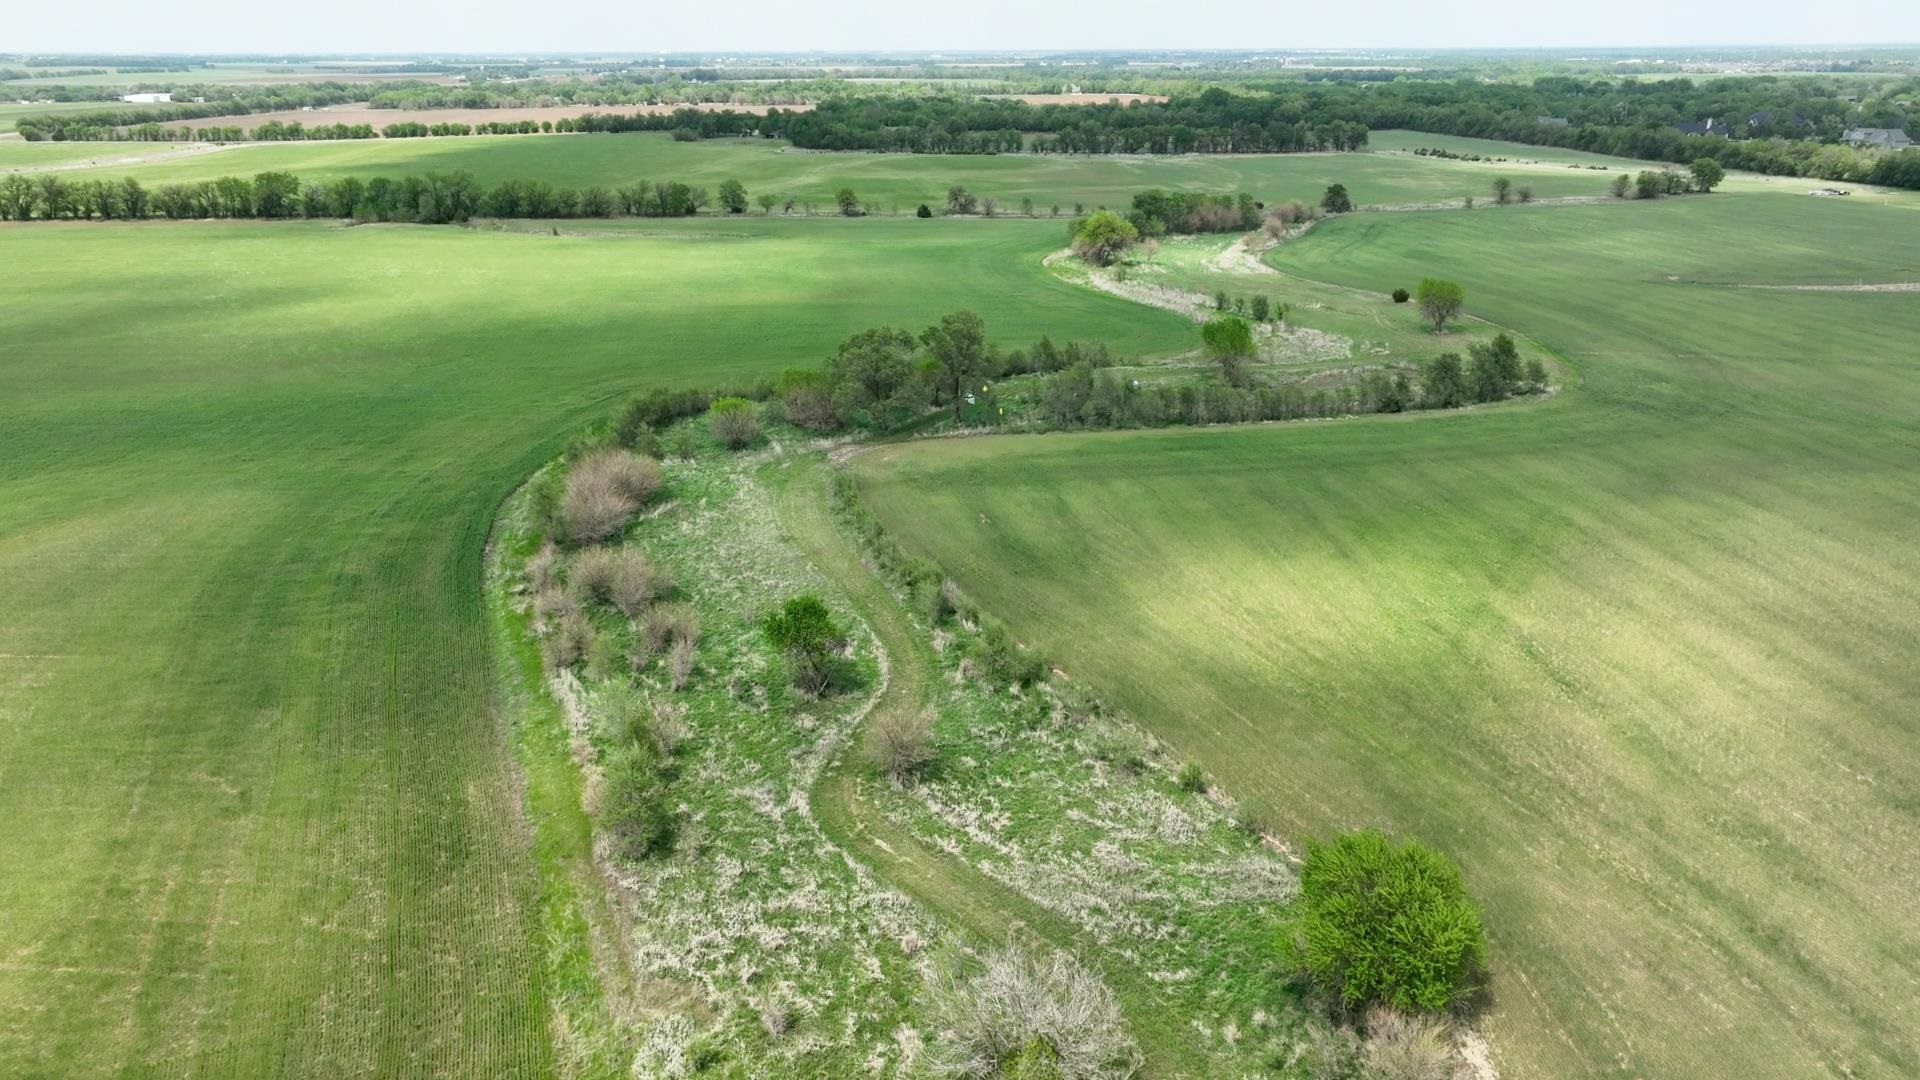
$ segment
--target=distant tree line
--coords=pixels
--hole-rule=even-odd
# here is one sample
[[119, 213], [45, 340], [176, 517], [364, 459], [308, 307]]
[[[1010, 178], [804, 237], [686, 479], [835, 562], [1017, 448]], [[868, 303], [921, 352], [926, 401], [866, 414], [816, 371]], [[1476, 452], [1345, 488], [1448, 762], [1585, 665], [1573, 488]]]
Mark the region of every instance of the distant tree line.
[[1130, 104], [1032, 105], [1015, 98], [928, 97], [830, 98], [808, 112], [769, 111], [767, 130], [805, 148], [930, 153], [999, 153], [1023, 150], [1062, 153], [1237, 153], [1359, 149], [1367, 144], [1367, 125], [1350, 119], [1317, 115], [1302, 96], [1237, 95], [1212, 87], [1200, 93], [1163, 102], [1138, 101]]
[[[361, 90], [344, 83], [327, 82], [281, 87], [190, 86], [173, 89], [174, 95], [191, 100], [145, 105], [129, 105], [79, 112], [27, 114], [16, 120], [16, 131], [29, 141], [110, 141], [132, 138], [124, 132], [130, 128], [158, 128], [169, 122], [292, 110], [358, 101]], [[114, 100], [131, 91], [124, 87], [108, 87]], [[52, 100], [91, 100], [51, 94]], [[157, 141], [149, 134], [143, 141]]]
[[[693, 215], [715, 203], [708, 189], [675, 181], [638, 181], [619, 187], [561, 188], [542, 180], [508, 179], [488, 188], [465, 172], [364, 180], [348, 177], [326, 183], [302, 182], [292, 172], [270, 171], [248, 177], [229, 177], [148, 188], [136, 180], [68, 180], [56, 173], [0, 177], [0, 220], [30, 220], [260, 218], [328, 218], [442, 224], [462, 222], [477, 216], [511, 218], [601, 218], [615, 216], [677, 217]], [[719, 210], [744, 214], [748, 206], [745, 186], [731, 180], [720, 185]]]

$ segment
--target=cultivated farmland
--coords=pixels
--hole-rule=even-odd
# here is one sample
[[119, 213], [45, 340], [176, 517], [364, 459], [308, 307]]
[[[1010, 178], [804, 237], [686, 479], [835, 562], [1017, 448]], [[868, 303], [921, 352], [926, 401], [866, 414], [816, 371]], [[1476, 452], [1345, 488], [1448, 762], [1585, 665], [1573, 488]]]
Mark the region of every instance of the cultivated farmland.
[[1101, 686], [1239, 793], [1261, 798], [1307, 835], [1370, 823], [1410, 832], [1458, 854], [1490, 913], [1494, 1041], [1516, 1075], [1907, 1075], [1919, 1067], [1920, 942], [1904, 913], [1915, 895], [1920, 748], [1907, 721], [1920, 707], [1915, 488], [1920, 310], [1902, 293], [1781, 293], [1738, 285], [1920, 280], [1912, 255], [1920, 226], [1898, 208], [1718, 194], [1658, 204], [1366, 216], [1337, 220], [1269, 257], [1280, 270], [1378, 294], [1431, 272], [1466, 282], [1473, 312], [1522, 331], [1567, 359], [1579, 380], [1550, 402], [1448, 415], [1244, 429], [962, 440], [875, 449], [855, 460], [870, 503], [910, 547], [932, 556], [1075, 675]]
[[[1059, 155], [906, 155], [812, 152], [761, 139], [719, 139], [676, 144], [664, 132], [615, 135], [483, 136], [295, 144], [248, 144], [201, 156], [95, 170], [99, 176], [133, 176], [150, 185], [286, 169], [311, 180], [465, 170], [486, 184], [513, 178], [540, 178], [565, 187], [670, 179], [713, 186], [737, 178], [754, 194], [766, 193], [813, 202], [830, 212], [835, 191], [844, 185], [886, 210], [909, 213], [921, 202], [941, 208], [948, 188], [956, 183], [999, 201], [1001, 213], [1014, 213], [1022, 198], [1030, 198], [1043, 217], [1057, 204], [1068, 217], [1076, 204], [1123, 206], [1141, 189], [1154, 186], [1193, 191], [1248, 191], [1260, 199], [1317, 201], [1327, 184], [1344, 183], [1361, 205], [1455, 202], [1470, 194], [1484, 200], [1493, 177], [1515, 174], [1545, 197], [1605, 197], [1610, 172], [1548, 166], [1521, 172], [1499, 164], [1423, 160], [1400, 154], [1201, 155], [1115, 158]], [[109, 161], [141, 148], [114, 145], [98, 149]], [[0, 144], [0, 169], [15, 151], [33, 149]], [[1412, 146], [1432, 137], [1407, 136]]]
[[1038, 264], [1058, 233], [1035, 222], [753, 222], [595, 238], [319, 225], [195, 224], [0, 230], [0, 291], [34, 300], [0, 312], [0, 461], [0, 820], [0, 1060], [28, 1074], [542, 1075], [552, 1067], [529, 864], [495, 705], [490, 635], [479, 590], [481, 552], [494, 506], [573, 431], [642, 384], [712, 384], [816, 360], [851, 329], [888, 321], [918, 327], [957, 303], [997, 312], [996, 337], [1111, 336], [1152, 352], [1185, 344], [1180, 321], [1050, 280]]

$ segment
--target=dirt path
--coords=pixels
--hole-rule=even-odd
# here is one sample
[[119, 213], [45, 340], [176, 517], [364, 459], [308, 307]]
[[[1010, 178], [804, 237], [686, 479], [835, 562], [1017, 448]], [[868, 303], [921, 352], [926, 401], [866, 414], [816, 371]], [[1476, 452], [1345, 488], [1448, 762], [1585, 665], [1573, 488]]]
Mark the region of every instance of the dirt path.
[[[1191, 1050], [1187, 1031], [1162, 1012], [1143, 1007], [1153, 995], [1141, 976], [1111, 962], [1068, 922], [960, 860], [928, 847], [912, 834], [887, 819], [870, 795], [871, 780], [858, 765], [858, 730], [850, 746], [822, 772], [809, 797], [813, 815], [828, 837], [888, 884], [919, 902], [980, 946], [996, 945], [1011, 936], [1030, 936], [1056, 948], [1068, 949], [1099, 969], [1120, 998], [1129, 1029], [1146, 1056], [1145, 1076], [1204, 1075], [1207, 1060]], [[882, 715], [923, 709], [931, 698], [936, 675], [928, 644], [921, 641], [897, 601], [832, 522], [825, 492], [829, 466], [820, 458], [807, 456], [769, 472], [782, 526], [796, 546], [843, 592], [869, 626], [882, 653], [885, 683], [860, 730]]]
[[[161, 160], [171, 160], [208, 154], [234, 149], [243, 144], [192, 143], [171, 145], [166, 148], [131, 154], [5, 168], [0, 170], [0, 174], [23, 174], [70, 171], [141, 164]], [[127, 145], [110, 143], [102, 145]]]
[[1746, 289], [1800, 292], [1822, 292], [1845, 293], [1855, 292], [1876, 293], [1897, 293], [1920, 292], [1920, 282], [1895, 282], [1897, 283], [1861, 284], [1732, 284], [1723, 287]]

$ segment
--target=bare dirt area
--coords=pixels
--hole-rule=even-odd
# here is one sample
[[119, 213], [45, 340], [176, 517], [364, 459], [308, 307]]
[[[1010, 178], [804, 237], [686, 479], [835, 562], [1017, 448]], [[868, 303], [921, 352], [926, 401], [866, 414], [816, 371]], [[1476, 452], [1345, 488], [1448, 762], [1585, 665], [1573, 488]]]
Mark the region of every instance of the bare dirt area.
[[81, 159], [11, 167], [0, 169], [0, 174], [56, 172], [133, 165], [229, 150], [236, 144], [193, 143], [181, 144], [143, 144], [154, 148], [136, 152], [128, 152], [123, 148], [140, 144], [118, 143], [101, 143], [102, 151], [100, 156]]
[[1846, 284], [1748, 284], [1731, 286], [1737, 288], [1800, 292], [1883, 293], [1899, 293], [1920, 292], [1920, 281], [1909, 282]]
[[[410, 110], [371, 108], [365, 103], [353, 103], [307, 110], [294, 110], [166, 122], [167, 127], [184, 126], [197, 129], [238, 125], [250, 129], [276, 120], [284, 124], [298, 122], [306, 126], [345, 124], [349, 125], [370, 124], [377, 129], [393, 123], [414, 122], [430, 125], [445, 123], [471, 124], [555, 121], [591, 114], [608, 115], [667, 115], [682, 109], [701, 111], [732, 111], [763, 115], [775, 105], [717, 103], [640, 105], [576, 105], [543, 107], [461, 108]], [[805, 111], [813, 107], [809, 104], [777, 106], [792, 111]]]

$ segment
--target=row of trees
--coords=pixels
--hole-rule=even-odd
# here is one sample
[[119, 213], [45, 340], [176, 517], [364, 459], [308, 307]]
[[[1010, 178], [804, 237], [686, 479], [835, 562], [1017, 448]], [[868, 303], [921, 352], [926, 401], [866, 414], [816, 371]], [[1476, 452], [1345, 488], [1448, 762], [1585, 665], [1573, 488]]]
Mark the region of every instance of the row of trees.
[[[640, 181], [617, 188], [596, 186], [579, 189], [557, 187], [541, 180], [508, 179], [488, 189], [465, 172], [364, 180], [348, 177], [328, 183], [302, 182], [292, 173], [276, 171], [148, 189], [135, 179], [70, 181], [53, 172], [36, 176], [12, 174], [0, 179], [0, 220], [61, 219], [339, 218], [441, 224], [463, 222], [473, 217], [546, 218], [631, 216], [676, 217], [693, 215], [716, 203], [715, 196], [703, 187], [672, 181]], [[717, 208], [737, 215], [748, 210], [748, 192], [738, 180], [728, 180], [719, 185]]]

